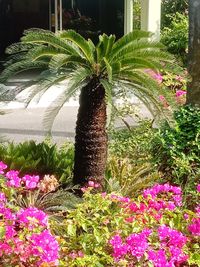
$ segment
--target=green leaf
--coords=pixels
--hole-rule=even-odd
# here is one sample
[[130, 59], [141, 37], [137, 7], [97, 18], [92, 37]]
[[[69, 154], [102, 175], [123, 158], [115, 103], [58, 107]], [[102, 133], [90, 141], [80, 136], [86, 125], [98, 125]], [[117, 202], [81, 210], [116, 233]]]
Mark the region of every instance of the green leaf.
[[75, 235], [76, 237], [76, 225], [72, 224], [68, 224], [67, 228], [67, 232], [69, 235], [74, 237]]
[[3, 239], [5, 235], [6, 232], [5, 227], [6, 226], [0, 226], [0, 239]]

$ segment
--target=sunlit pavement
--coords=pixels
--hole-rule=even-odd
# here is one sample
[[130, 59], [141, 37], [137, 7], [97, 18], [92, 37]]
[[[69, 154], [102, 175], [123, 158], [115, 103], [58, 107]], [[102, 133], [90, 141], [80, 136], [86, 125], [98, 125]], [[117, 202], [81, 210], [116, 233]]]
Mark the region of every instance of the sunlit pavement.
[[[62, 84], [58, 86], [53, 86], [50, 91], [41, 98], [39, 102], [32, 101], [28, 108], [23, 108], [24, 104], [20, 101], [26, 96], [27, 92], [22, 94], [18, 97], [19, 101], [3, 103], [0, 103], [0, 109], [5, 110], [6, 114], [0, 117], [0, 136], [4, 136], [6, 138], [10, 141], [18, 142], [26, 140], [35, 140], [39, 142], [43, 140], [47, 134], [44, 129], [43, 119], [45, 114], [46, 107], [48, 107], [52, 101], [58, 94], [61, 90], [62, 91], [67, 84]], [[75, 135], [75, 131], [76, 119], [78, 108], [78, 103], [77, 98], [75, 99], [73, 98], [61, 109], [54, 123], [52, 130], [52, 136], [53, 142], [60, 144], [68, 140], [73, 140]], [[19, 76], [16, 78], [11, 80], [7, 85], [12, 90], [16, 88], [20, 84], [32, 78], [30, 74], [27, 76]], [[146, 109], [142, 105], [140, 113], [144, 117], [150, 117], [150, 115]], [[116, 127], [124, 127], [122, 121], [116, 122]], [[128, 122], [133, 125], [137, 124], [131, 119], [128, 119]], [[134, 101], [136, 105], [138, 105], [138, 101], [135, 99]]]

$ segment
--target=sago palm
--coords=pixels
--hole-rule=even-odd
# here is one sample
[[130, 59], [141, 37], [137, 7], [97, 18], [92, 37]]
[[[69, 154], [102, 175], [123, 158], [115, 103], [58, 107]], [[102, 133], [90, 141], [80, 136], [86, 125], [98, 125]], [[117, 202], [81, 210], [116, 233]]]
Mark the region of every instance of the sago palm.
[[80, 104], [76, 126], [74, 170], [74, 182], [82, 184], [89, 179], [102, 183], [104, 178], [107, 154], [106, 113], [107, 104], [112, 104], [113, 98], [125, 92], [132, 93], [136, 96], [153, 111], [160, 108], [157, 99], [159, 94], [164, 94], [158, 84], [148, 73], [147, 69], [157, 70], [163, 67], [162, 63], [169, 60], [169, 55], [162, 50], [162, 45], [158, 42], [152, 41], [150, 33], [142, 31], [135, 31], [128, 34], [116, 41], [114, 35], [107, 36], [106, 34], [99, 36], [99, 41], [96, 47], [91, 40], [87, 40], [73, 30], [59, 32], [55, 34], [49, 31], [37, 29], [26, 30], [20, 43], [14, 44], [7, 48], [7, 53], [12, 55], [0, 77], [4, 81], [14, 74], [31, 69], [40, 69], [41, 73], [35, 83], [39, 83], [32, 90], [27, 101], [30, 101], [36, 94], [45, 92], [49, 87], [66, 79], [69, 81], [64, 91], [56, 98], [47, 112], [46, 120], [46, 127], [52, 125], [53, 120], [66, 101], [75, 94], [77, 90], [81, 90], [79, 102]]

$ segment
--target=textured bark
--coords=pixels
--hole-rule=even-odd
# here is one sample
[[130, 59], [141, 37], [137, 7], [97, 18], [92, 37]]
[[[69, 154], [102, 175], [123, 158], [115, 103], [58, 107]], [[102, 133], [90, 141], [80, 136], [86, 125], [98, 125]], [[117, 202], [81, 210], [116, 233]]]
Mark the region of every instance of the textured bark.
[[96, 181], [102, 184], [104, 179], [106, 165], [107, 155], [107, 145], [106, 122], [106, 110], [105, 95], [105, 91], [103, 87], [99, 82], [98, 77], [93, 77], [89, 83], [82, 89], [79, 100], [80, 104], [76, 126], [75, 147], [74, 172], [74, 184], [84, 184], [86, 181], [91, 180]]
[[191, 104], [200, 106], [200, 1], [198, 0], [189, 0], [189, 52], [188, 63], [188, 67], [189, 75], [190, 73], [192, 79], [190, 83], [188, 85], [187, 104]]

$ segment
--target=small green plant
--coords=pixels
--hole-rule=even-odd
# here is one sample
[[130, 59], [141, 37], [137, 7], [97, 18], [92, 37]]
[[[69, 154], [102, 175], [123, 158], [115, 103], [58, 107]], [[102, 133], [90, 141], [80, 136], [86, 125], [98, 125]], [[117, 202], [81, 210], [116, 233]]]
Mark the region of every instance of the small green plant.
[[108, 159], [104, 189], [107, 192], [117, 192], [124, 195], [129, 196], [135, 196], [139, 194], [145, 188], [150, 186], [154, 183], [159, 180], [159, 174], [152, 165], [151, 163], [145, 162], [138, 165], [131, 164], [131, 160], [127, 158], [123, 159], [113, 156]]
[[179, 12], [180, 13], [186, 15], [188, 14], [188, 0], [162, 0], [162, 13], [161, 24], [162, 30], [164, 27], [168, 27], [171, 23], [171, 21], [175, 13]]

